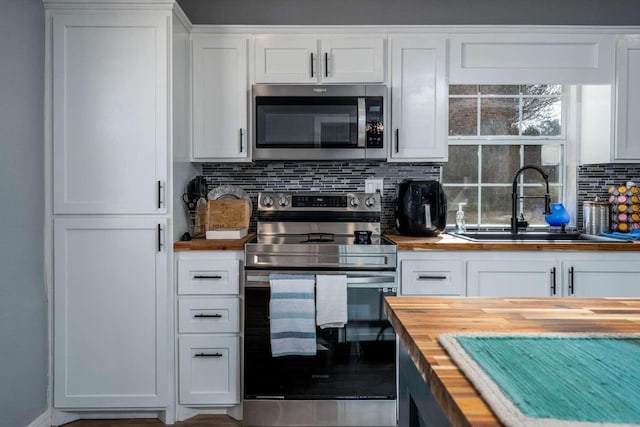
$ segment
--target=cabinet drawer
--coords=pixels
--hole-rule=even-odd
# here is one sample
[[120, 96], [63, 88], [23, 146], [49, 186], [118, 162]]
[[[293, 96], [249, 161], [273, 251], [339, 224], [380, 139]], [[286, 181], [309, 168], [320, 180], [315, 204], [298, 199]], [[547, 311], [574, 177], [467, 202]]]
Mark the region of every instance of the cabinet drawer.
[[224, 298], [218, 298], [212, 297], [204, 298], [200, 297], [196, 298], [181, 297], [179, 301], [178, 314], [178, 329], [179, 333], [239, 333], [239, 299], [234, 297]]
[[193, 335], [179, 337], [179, 400], [181, 404], [239, 404], [239, 337], [202, 336]]
[[461, 261], [425, 260], [417, 261], [402, 261], [401, 268], [401, 295], [465, 295], [465, 284], [463, 280], [463, 266]]
[[182, 295], [189, 294], [238, 294], [239, 290], [239, 261], [234, 259], [228, 259], [220, 261], [216, 261], [204, 259], [187, 259], [178, 261], [178, 293]]

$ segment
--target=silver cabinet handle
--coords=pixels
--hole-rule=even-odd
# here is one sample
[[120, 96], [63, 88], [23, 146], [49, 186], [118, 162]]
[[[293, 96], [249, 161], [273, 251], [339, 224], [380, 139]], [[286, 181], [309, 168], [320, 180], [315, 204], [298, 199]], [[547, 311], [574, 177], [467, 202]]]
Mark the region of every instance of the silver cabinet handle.
[[551, 270], [550, 275], [551, 273], [551, 295], [554, 296], [556, 295], [556, 267], [553, 267]]
[[447, 278], [447, 276], [439, 275], [419, 275], [418, 278], [418, 280], [446, 280]]
[[395, 148], [395, 152], [398, 153], [399, 151], [399, 129], [398, 127], [395, 131], [395, 142], [396, 140]]

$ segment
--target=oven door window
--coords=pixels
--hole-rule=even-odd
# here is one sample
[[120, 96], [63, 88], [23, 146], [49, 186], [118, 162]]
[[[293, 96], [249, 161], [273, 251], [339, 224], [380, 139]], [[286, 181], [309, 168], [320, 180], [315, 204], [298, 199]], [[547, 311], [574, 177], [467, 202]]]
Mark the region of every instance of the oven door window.
[[269, 305], [270, 292], [268, 288], [245, 288], [245, 399], [272, 399], [396, 399], [396, 378], [395, 373], [396, 345], [395, 334], [382, 310], [382, 298], [387, 295], [395, 295], [390, 288], [348, 288], [348, 323], [342, 328], [317, 329], [317, 354], [313, 356], [296, 356], [272, 357], [270, 348]]
[[358, 97], [320, 97], [316, 98], [300, 97], [256, 97], [256, 148], [358, 148]]

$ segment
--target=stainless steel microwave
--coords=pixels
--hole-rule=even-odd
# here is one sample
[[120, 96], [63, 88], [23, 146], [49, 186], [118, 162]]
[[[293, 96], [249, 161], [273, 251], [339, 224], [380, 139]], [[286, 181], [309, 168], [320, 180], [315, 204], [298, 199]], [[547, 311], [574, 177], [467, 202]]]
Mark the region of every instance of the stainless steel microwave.
[[387, 158], [387, 147], [384, 126], [386, 111], [386, 98], [387, 88], [383, 85], [281, 85], [257, 84], [253, 87], [253, 160], [321, 160], [362, 159], [383, 160]]

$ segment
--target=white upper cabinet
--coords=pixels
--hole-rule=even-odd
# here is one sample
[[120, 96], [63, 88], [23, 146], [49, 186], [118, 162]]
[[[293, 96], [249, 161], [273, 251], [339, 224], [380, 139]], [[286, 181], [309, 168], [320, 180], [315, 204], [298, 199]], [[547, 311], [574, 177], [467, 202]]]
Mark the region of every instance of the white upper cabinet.
[[610, 84], [613, 78], [614, 50], [614, 39], [612, 35], [594, 34], [568, 34], [564, 33], [552, 34], [544, 33], [520, 34], [497, 32], [492, 34], [485, 33], [477, 34], [466, 33], [453, 35], [450, 41], [450, 70], [449, 81], [453, 84], [529, 84], [544, 83], [567, 84]]
[[613, 157], [613, 161], [633, 161], [637, 162], [640, 158], [640, 111], [640, 34], [639, 36], [622, 38], [618, 41], [617, 52], [617, 73], [616, 104], [616, 122], [615, 141]]
[[431, 37], [394, 37], [390, 39], [391, 49], [391, 102], [392, 112], [390, 133], [391, 143], [390, 161], [447, 161], [448, 86], [446, 72], [446, 39]]
[[120, 214], [167, 213], [167, 171], [169, 138], [168, 75], [170, 20], [166, 13], [142, 14], [120, 11], [102, 12], [89, 13], [57, 12], [51, 15], [52, 35], [52, 102], [53, 208], [55, 214], [90, 213]]
[[248, 94], [247, 56], [248, 36], [239, 36], [195, 35], [192, 41], [192, 161], [250, 161], [250, 154], [248, 132]]
[[384, 83], [384, 35], [360, 36], [344, 36], [320, 39], [306, 35], [302, 36], [288, 36], [284, 37], [270, 36], [257, 36], [255, 40], [255, 83]]

